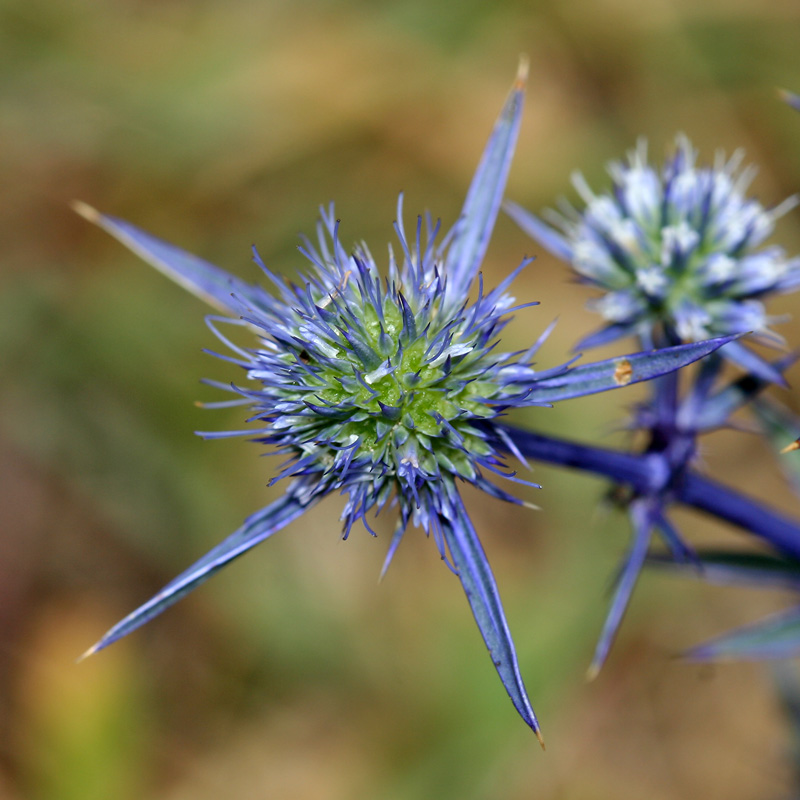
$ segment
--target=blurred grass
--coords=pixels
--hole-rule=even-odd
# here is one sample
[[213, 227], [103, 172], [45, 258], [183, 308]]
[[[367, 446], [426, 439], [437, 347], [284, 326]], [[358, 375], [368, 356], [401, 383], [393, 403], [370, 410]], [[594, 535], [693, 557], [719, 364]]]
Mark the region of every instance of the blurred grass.
[[[255, 242], [269, 265], [290, 272], [300, 267], [296, 234], [313, 229], [316, 205], [335, 199], [345, 242], [365, 238], [379, 257], [391, 232], [397, 192], [403, 189], [409, 216], [427, 208], [451, 224], [522, 51], [531, 58], [531, 87], [509, 194], [534, 210], [553, 203], [579, 166], [594, 185], [604, 180], [604, 165], [646, 135], [656, 156], [684, 129], [709, 159], [715, 148], [745, 147], [762, 169], [754, 188], [770, 204], [800, 186], [800, 119], [776, 100], [775, 86], [800, 89], [798, 10], [793, 2], [560, 2], [185, 2], [0, 1], [0, 240], [3, 244], [0, 302], [0, 489], [5, 518], [0, 560], [0, 796], [12, 798], [397, 798], [653, 798], [778, 796], [791, 780], [781, 760], [782, 724], [763, 672], [752, 664], [699, 669], [667, 658], [675, 651], [775, 606], [779, 598], [644, 579], [607, 670], [589, 687], [581, 679], [605, 611], [607, 582], [627, 538], [624, 520], [595, 512], [603, 486], [591, 479], [537, 466], [539, 513], [468, 498], [498, 577], [527, 680], [550, 750], [540, 755], [498, 684], [459, 588], [423, 537], [410, 533], [382, 586], [375, 585], [386, 542], [356, 532], [345, 545], [338, 540], [335, 502], [326, 504], [126, 642], [78, 667], [71, 661], [107, 627], [274, 495], [264, 488], [273, 467], [243, 442], [201, 443], [193, 429], [239, 426], [236, 413], [201, 411], [191, 401], [212, 397], [198, 377], [227, 378], [226, 366], [199, 352], [214, 342], [202, 323], [203, 308], [72, 215], [66, 204], [77, 196], [244, 275], [253, 275], [248, 246]], [[512, 348], [529, 341], [556, 315], [561, 319], [541, 363], [559, 363], [580, 334], [596, 324], [563, 267], [541, 253], [516, 286], [518, 297], [543, 301], [508, 329]], [[756, 439], [732, 435], [710, 440], [706, 460], [717, 474], [788, 509], [795, 505]], [[633, 390], [529, 413], [524, 422], [553, 432], [611, 444], [624, 441], [609, 430], [635, 396]], [[495, 283], [532, 245], [502, 219], [484, 271]], [[791, 251], [800, 248], [797, 215], [781, 224], [778, 237]], [[686, 515], [695, 538], [720, 538], [720, 530]], [[775, 313], [792, 312], [795, 298], [776, 301]], [[796, 321], [781, 328], [790, 341], [798, 341]]]

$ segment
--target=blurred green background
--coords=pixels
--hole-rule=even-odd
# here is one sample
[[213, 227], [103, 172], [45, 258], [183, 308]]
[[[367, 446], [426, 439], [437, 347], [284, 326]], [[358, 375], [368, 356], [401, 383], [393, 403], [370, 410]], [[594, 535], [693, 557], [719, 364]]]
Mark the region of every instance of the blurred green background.
[[[419, 531], [409, 533], [382, 585], [376, 583], [388, 539], [358, 531], [341, 543], [336, 499], [326, 503], [129, 639], [77, 666], [73, 660], [107, 628], [275, 495], [265, 487], [275, 465], [245, 441], [201, 442], [191, 431], [241, 427], [238, 411], [203, 411], [192, 401], [218, 399], [198, 378], [230, 379], [236, 374], [201, 350], [215, 345], [198, 303], [67, 209], [74, 197], [130, 220], [243, 276], [255, 276], [248, 249], [255, 242], [268, 265], [290, 273], [303, 265], [296, 234], [314, 229], [317, 205], [335, 199], [345, 244], [364, 238], [378, 257], [391, 238], [397, 192], [405, 191], [408, 223], [425, 207], [451, 225], [522, 52], [531, 58], [531, 86], [508, 193], [534, 210], [571, 196], [569, 173], [580, 167], [595, 187], [604, 184], [604, 164], [647, 136], [659, 160], [679, 130], [687, 133], [705, 156], [743, 146], [761, 169], [753, 189], [770, 205], [800, 188], [800, 118], [777, 100], [776, 86], [800, 90], [800, 8], [795, 0], [659, 0], [440, 2], [150, 0], [0, 0], [0, 280], [0, 504], [0, 798], [35, 800], [331, 799], [758, 798], [785, 796], [793, 778], [786, 727], [765, 666], [744, 664], [697, 667], [671, 657], [694, 643], [786, 603], [782, 596], [710, 588], [661, 576], [645, 575], [607, 668], [592, 685], [583, 676], [605, 613], [610, 578], [628, 536], [624, 518], [596, 510], [605, 486], [598, 480], [536, 466], [538, 513], [468, 496], [500, 585], [525, 676], [549, 746], [544, 755], [505, 697], [457, 582]], [[509, 350], [526, 345], [557, 315], [560, 323], [542, 353], [542, 364], [560, 364], [577, 338], [596, 324], [564, 266], [541, 254], [515, 285], [518, 298], [543, 304], [521, 314], [508, 331]], [[788, 510], [797, 510], [766, 448], [753, 436], [723, 434], [705, 442], [704, 465], [713, 473]], [[519, 422], [611, 446], [627, 441], [614, 427], [638, 396], [635, 388], [531, 413]], [[502, 218], [484, 270], [491, 285], [536, 248]], [[688, 513], [680, 520], [695, 542], [736, 540]], [[777, 239], [792, 252], [800, 250], [798, 211], [780, 224]], [[771, 305], [774, 313], [790, 313], [797, 300], [788, 296]], [[800, 342], [797, 320], [780, 328], [790, 341]]]

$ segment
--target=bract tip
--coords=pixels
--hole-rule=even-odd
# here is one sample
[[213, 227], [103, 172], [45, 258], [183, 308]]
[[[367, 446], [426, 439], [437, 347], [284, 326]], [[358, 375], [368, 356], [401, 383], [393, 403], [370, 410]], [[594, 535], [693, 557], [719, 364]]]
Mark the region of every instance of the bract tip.
[[528, 79], [529, 69], [529, 60], [525, 54], [520, 55], [517, 75], [515, 81], [514, 88], [518, 90], [524, 88]]
[[88, 649], [75, 660], [75, 663], [78, 664], [82, 662], [88, 658], [96, 653], [99, 648], [97, 643]]
[[79, 200], [72, 200], [69, 204], [73, 211], [74, 211], [88, 221], [99, 225], [102, 215], [96, 209], [84, 202]]

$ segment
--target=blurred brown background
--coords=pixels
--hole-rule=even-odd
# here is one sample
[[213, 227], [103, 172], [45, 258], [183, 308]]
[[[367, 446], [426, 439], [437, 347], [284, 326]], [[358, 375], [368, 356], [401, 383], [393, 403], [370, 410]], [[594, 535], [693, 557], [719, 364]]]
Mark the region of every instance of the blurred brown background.
[[[420, 532], [410, 531], [383, 585], [375, 585], [387, 541], [358, 530], [342, 544], [334, 499], [235, 565], [145, 629], [79, 666], [73, 659], [113, 623], [275, 495], [265, 487], [275, 465], [244, 441], [202, 443], [191, 431], [240, 427], [239, 413], [197, 409], [192, 401], [218, 399], [198, 377], [232, 378], [225, 365], [200, 352], [216, 342], [203, 325], [203, 307], [67, 210], [77, 197], [246, 276], [255, 276], [248, 249], [254, 242], [271, 267], [290, 272], [302, 266], [296, 234], [313, 230], [317, 205], [335, 199], [345, 243], [364, 238], [379, 257], [391, 238], [397, 192], [405, 190], [408, 225], [425, 207], [451, 225], [522, 52], [532, 61], [528, 102], [508, 193], [535, 210], [571, 195], [569, 173], [580, 167], [595, 187], [605, 184], [604, 165], [647, 135], [659, 160], [679, 130], [687, 133], [705, 156], [743, 146], [761, 169], [753, 189], [770, 205], [800, 188], [800, 116], [777, 101], [776, 86], [800, 91], [800, 7], [795, 0], [474, 2], [138, 0], [0, 0], [0, 376], [0, 798], [28, 800], [407, 799], [782, 797], [793, 791], [788, 729], [775, 699], [769, 667], [744, 664], [700, 668], [672, 658], [680, 650], [785, 603], [786, 598], [645, 575], [605, 672], [590, 686], [582, 679], [605, 613], [609, 578], [628, 538], [625, 518], [596, 511], [604, 486], [594, 479], [537, 466], [539, 513], [468, 498], [499, 581], [526, 680], [549, 746], [544, 755], [505, 697], [458, 584]], [[528, 344], [556, 315], [561, 320], [540, 361], [561, 363], [578, 337], [596, 324], [564, 266], [541, 254], [516, 285], [517, 297], [543, 304], [521, 314], [508, 331], [509, 350]], [[787, 509], [797, 509], [765, 447], [753, 436], [723, 434], [707, 439], [704, 464], [716, 474]], [[520, 423], [609, 445], [626, 442], [613, 428], [638, 395], [631, 389], [531, 413]], [[536, 248], [502, 218], [484, 270], [492, 284]], [[688, 513], [680, 521], [693, 540], [736, 541]], [[777, 241], [800, 251], [798, 211], [779, 225]], [[771, 305], [775, 313], [790, 313], [798, 300], [788, 296]], [[800, 341], [797, 320], [780, 328], [790, 341]]]

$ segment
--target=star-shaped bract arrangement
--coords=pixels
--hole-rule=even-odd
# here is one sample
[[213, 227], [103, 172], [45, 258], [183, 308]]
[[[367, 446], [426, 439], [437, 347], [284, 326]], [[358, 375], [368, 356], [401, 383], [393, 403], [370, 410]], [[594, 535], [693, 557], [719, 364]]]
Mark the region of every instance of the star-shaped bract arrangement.
[[[569, 363], [543, 371], [535, 371], [533, 359], [548, 330], [525, 352], [503, 352], [498, 338], [511, 313], [521, 308], [506, 291], [528, 258], [494, 289], [486, 290], [479, 270], [497, 217], [520, 124], [525, 78], [523, 66], [497, 121], [469, 189], [459, 221], [440, 241], [431, 217], [420, 218], [413, 239], [404, 233], [401, 202], [395, 227], [400, 251], [389, 248], [388, 273], [383, 279], [366, 245], [358, 245], [349, 253], [342, 247], [333, 208], [322, 209], [316, 243], [305, 239], [299, 250], [308, 261], [306, 274], [295, 284], [273, 272], [254, 255], [273, 291], [246, 282], [123, 221], [78, 204], [76, 209], [162, 272], [230, 317], [208, 317], [211, 328], [233, 353], [224, 357], [243, 368], [242, 384], [216, 384], [251, 409], [250, 429], [206, 436], [245, 435], [286, 457], [275, 480], [289, 481], [283, 497], [246, 519], [244, 525], [109, 631], [87, 654], [100, 650], [150, 620], [234, 559], [288, 524], [329, 494], [339, 493], [346, 497], [342, 517], [345, 538], [357, 520], [369, 528], [366, 515], [394, 505], [399, 517], [384, 565], [385, 570], [410, 522], [432, 536], [440, 554], [460, 580], [495, 667], [517, 711], [542, 741], [538, 723], [527, 695], [493, 574], [460, 495], [460, 483], [470, 484], [503, 501], [522, 502], [488, 479], [489, 475], [522, 482], [504, 465], [503, 453], [518, 454], [512, 431], [502, 421], [508, 410], [549, 405], [558, 400], [600, 392], [662, 375], [704, 356], [732, 340], [731, 336], [579, 366]], [[220, 321], [250, 327], [258, 341], [251, 350], [234, 345], [218, 328]]]

